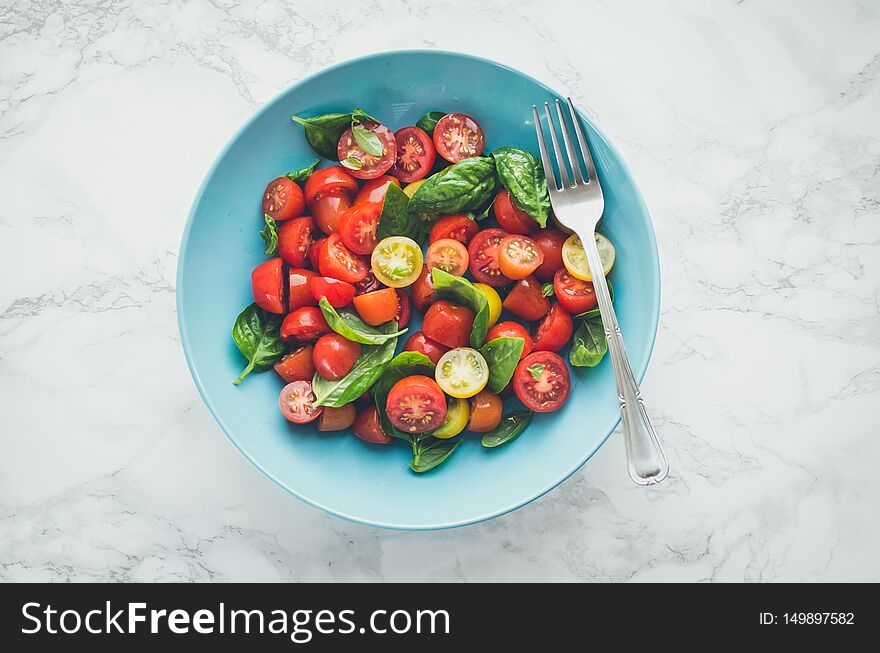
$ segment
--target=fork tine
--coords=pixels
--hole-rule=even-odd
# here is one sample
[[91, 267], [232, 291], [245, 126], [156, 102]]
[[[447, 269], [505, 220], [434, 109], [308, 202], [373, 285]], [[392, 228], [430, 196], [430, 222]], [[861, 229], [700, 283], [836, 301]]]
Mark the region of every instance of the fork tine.
[[589, 177], [588, 181], [598, 181], [596, 170], [591, 154], [588, 142], [570, 97], [566, 97], [574, 127]]
[[533, 117], [536, 130], [539, 149], [546, 178], [550, 184], [550, 189], [555, 191], [557, 188], [556, 180], [551, 162], [546, 147], [537, 107], [533, 104]]
[[556, 131], [550, 111], [549, 104], [545, 101], [544, 106], [546, 115], [551, 136], [551, 139], [559, 170], [560, 177], [563, 187], [570, 187], [571, 184], [565, 164], [564, 157], [556, 135]]
[[574, 148], [574, 144], [565, 120], [562, 110], [560, 101], [557, 99], [555, 102], [557, 113], [560, 123], [563, 140], [565, 144], [574, 178], [576, 183], [587, 183], [583, 176], [577, 155]]

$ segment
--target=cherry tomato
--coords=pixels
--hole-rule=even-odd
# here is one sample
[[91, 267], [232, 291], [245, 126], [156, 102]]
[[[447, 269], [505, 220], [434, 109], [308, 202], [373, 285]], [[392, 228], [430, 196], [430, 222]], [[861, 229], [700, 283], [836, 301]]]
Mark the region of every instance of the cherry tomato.
[[337, 380], [345, 376], [350, 371], [361, 352], [360, 344], [352, 341], [337, 333], [328, 333], [321, 336], [314, 345], [313, 354], [313, 360], [317, 374], [327, 380]]
[[504, 238], [499, 245], [499, 266], [502, 274], [514, 280], [522, 279], [532, 274], [543, 261], [543, 253], [536, 243], [525, 235], [512, 235]]
[[355, 289], [354, 285], [333, 278], [315, 275], [310, 281], [310, 287], [311, 293], [315, 300], [319, 302], [322, 297], [326, 297], [329, 303], [335, 308], [340, 308], [350, 303], [355, 295]]
[[354, 159], [360, 162], [361, 168], [349, 170], [350, 174], [357, 178], [366, 180], [378, 177], [386, 173], [395, 163], [397, 156], [397, 145], [393, 133], [385, 125], [365, 119], [360, 121], [360, 125], [368, 130], [377, 137], [383, 152], [379, 155], [369, 154], [359, 146], [355, 139], [351, 129], [345, 131], [340, 138], [337, 148], [338, 159], [342, 161], [346, 159]]
[[382, 204], [389, 186], [393, 184], [400, 187], [400, 182], [397, 177], [390, 175], [385, 175], [371, 180], [366, 183], [357, 195], [354, 203], [359, 204], [365, 202]]
[[311, 217], [303, 216], [282, 223], [277, 229], [278, 241], [278, 255], [286, 262], [295, 267], [302, 268], [308, 259], [312, 241], [312, 235], [315, 229], [315, 223]]
[[397, 144], [397, 160], [392, 170], [393, 174], [403, 183], [408, 183], [426, 177], [433, 167], [436, 156], [436, 152], [433, 141], [427, 133], [417, 126], [407, 126], [397, 131], [394, 136]]
[[435, 223], [431, 229], [429, 236], [429, 242], [432, 243], [438, 240], [449, 238], [457, 240], [466, 245], [479, 230], [479, 226], [475, 220], [464, 214], [454, 214], [443, 217]]
[[364, 203], [357, 203], [348, 209], [340, 218], [338, 227], [340, 236], [347, 247], [354, 253], [365, 255], [372, 252], [378, 242], [377, 230], [382, 209], [382, 203], [366, 202]]
[[443, 393], [436, 381], [424, 375], [414, 375], [399, 380], [389, 391], [386, 402], [386, 411], [389, 419], [395, 427], [406, 433], [420, 433], [437, 429], [444, 421], [447, 414], [447, 404]]
[[421, 353], [426, 356], [436, 365], [440, 359], [450, 348], [425, 336], [422, 331], [416, 331], [404, 344], [403, 351], [412, 351]]
[[296, 424], [303, 424], [308, 423], [318, 418], [322, 411], [322, 407], [313, 407], [316, 399], [309, 380], [297, 380], [285, 386], [280, 393], [279, 403], [283, 416], [289, 421]]
[[554, 228], [546, 228], [533, 233], [531, 237], [539, 246], [544, 256], [542, 263], [535, 272], [535, 276], [542, 281], [548, 281], [552, 279], [554, 275], [558, 270], [563, 268], [562, 247], [568, 236], [561, 231]]
[[387, 287], [376, 279], [376, 277], [370, 270], [367, 275], [360, 281], [355, 284], [356, 292], [356, 296], [380, 290]]
[[301, 215], [305, 209], [305, 204], [303, 192], [297, 184], [289, 178], [282, 176], [271, 181], [267, 186], [264, 192], [262, 202], [262, 211], [277, 221], [283, 221]]
[[521, 359], [528, 355], [533, 350], [534, 342], [530, 334], [521, 324], [511, 321], [505, 321], [497, 324], [488, 330], [486, 338], [487, 342], [496, 338], [505, 337], [522, 338], [524, 342], [523, 349], [519, 359]]
[[420, 246], [413, 239], [403, 236], [391, 236], [383, 239], [377, 244], [371, 255], [370, 262], [370, 267], [379, 281], [390, 287], [400, 288], [410, 285], [417, 279], [425, 264]]
[[592, 282], [579, 280], [570, 274], [565, 268], [557, 271], [554, 277], [554, 293], [561, 307], [569, 313], [576, 314], [591, 310], [596, 307], [598, 302]]
[[288, 314], [281, 323], [280, 334], [282, 342], [311, 342], [317, 340], [321, 335], [329, 333], [331, 330], [325, 319], [321, 310], [315, 307], [302, 307]]
[[311, 381], [315, 373], [315, 369], [312, 358], [313, 345], [309, 344], [297, 348], [280, 359], [273, 367], [286, 383], [290, 383], [301, 380], [306, 380]]
[[475, 316], [474, 312], [469, 308], [455, 304], [445, 300], [439, 300], [430, 305], [424, 316], [423, 331], [426, 336], [451, 348], [462, 347], [468, 344]]
[[318, 268], [322, 275], [350, 283], [356, 283], [364, 279], [370, 269], [344, 245], [339, 234], [335, 233], [330, 235], [321, 248], [318, 259]]
[[511, 289], [503, 302], [503, 307], [518, 316], [529, 321], [537, 320], [544, 316], [550, 308], [550, 301], [543, 296], [541, 284], [532, 276], [527, 276], [516, 283]]
[[357, 437], [369, 443], [382, 444], [388, 444], [394, 441], [392, 437], [384, 433], [381, 426], [378, 410], [375, 405], [371, 405], [358, 413], [352, 427], [354, 432]]
[[499, 247], [502, 240], [509, 234], [501, 229], [490, 228], [478, 232], [471, 240], [468, 246], [469, 262], [469, 269], [474, 278], [479, 282], [495, 287], [506, 285], [513, 281], [501, 273], [499, 262]]
[[416, 307], [423, 314], [434, 300], [434, 289], [433, 278], [429, 270], [425, 266], [417, 279], [411, 286], [413, 301]]
[[502, 418], [502, 401], [499, 396], [486, 390], [482, 390], [472, 398], [470, 406], [470, 417], [468, 422], [467, 429], [472, 432], [483, 433], [491, 431], [497, 427], [500, 423]]
[[557, 303], [553, 303], [546, 317], [542, 320], [534, 334], [534, 346], [533, 351], [545, 351], [556, 352], [563, 348], [571, 338], [573, 330], [573, 322], [571, 316]]
[[318, 227], [326, 234], [331, 234], [338, 230], [341, 217], [350, 207], [352, 204], [351, 194], [343, 191], [330, 191], [321, 194], [311, 203], [310, 210]]
[[314, 241], [309, 252], [309, 260], [312, 268], [315, 270], [319, 270], [319, 264], [321, 248], [328, 240], [325, 236]]
[[400, 329], [404, 328], [409, 322], [411, 314], [411, 305], [409, 296], [404, 289], [396, 289], [398, 304], [394, 319]]
[[330, 192], [345, 195], [352, 197], [358, 192], [358, 185], [356, 180], [343, 166], [337, 165], [315, 171], [310, 175], [305, 184], [304, 192], [307, 204], [311, 210], [314, 203], [320, 195]]
[[399, 302], [397, 292], [394, 288], [384, 288], [376, 291], [354, 296], [354, 307], [363, 321], [372, 326], [377, 326], [394, 319], [397, 314]]
[[345, 430], [352, 426], [356, 416], [356, 409], [354, 403], [349, 403], [339, 407], [324, 406], [322, 412], [317, 421], [317, 430], [323, 432]]
[[457, 240], [447, 238], [434, 241], [430, 244], [426, 253], [426, 262], [425, 266], [429, 271], [435, 268], [439, 268], [452, 275], [461, 276], [468, 270], [468, 252], [464, 245]]
[[274, 258], [266, 261], [257, 266], [252, 272], [252, 290], [255, 303], [263, 309], [272, 313], [284, 314], [284, 301], [283, 262], [281, 258]]
[[505, 189], [498, 193], [493, 203], [493, 213], [501, 228], [511, 233], [524, 235], [535, 231], [539, 226], [537, 222], [527, 213], [515, 205], [511, 194]]
[[317, 306], [317, 301], [311, 291], [311, 279], [318, 275], [310, 270], [302, 268], [291, 268], [289, 272], [289, 295], [288, 310], [292, 312], [304, 306]]
[[479, 124], [472, 117], [458, 113], [453, 113], [446, 115], [437, 122], [433, 134], [433, 140], [437, 153], [449, 162], [454, 163], [466, 158], [480, 155], [483, 151], [485, 144], [484, 134]]
[[516, 395], [526, 407], [537, 412], [548, 412], [560, 408], [566, 401], [569, 395], [571, 385], [569, 371], [566, 363], [558, 354], [546, 351], [537, 351], [519, 362], [514, 373], [513, 384]]

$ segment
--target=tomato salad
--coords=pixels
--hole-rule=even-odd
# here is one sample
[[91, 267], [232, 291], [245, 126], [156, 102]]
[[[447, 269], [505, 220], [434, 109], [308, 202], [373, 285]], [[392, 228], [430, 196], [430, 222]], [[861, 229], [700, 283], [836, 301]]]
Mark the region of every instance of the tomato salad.
[[[254, 303], [237, 316], [232, 336], [248, 363], [236, 385], [251, 372], [273, 369], [285, 383], [279, 399], [282, 416], [294, 425], [316, 422], [318, 431], [352, 430], [361, 440], [380, 445], [403, 439], [412, 449], [411, 470], [424, 473], [447, 460], [468, 432], [481, 434], [482, 446], [495, 447], [512, 441], [524, 431], [534, 412], [558, 411], [567, 401], [572, 387], [569, 366], [595, 367], [606, 354], [606, 342], [581, 240], [547, 223], [551, 215], [547, 185], [539, 162], [531, 152], [510, 146], [486, 153], [484, 131], [472, 115], [434, 111], [395, 132], [358, 108], [352, 112], [294, 119], [317, 154], [339, 163], [318, 169], [320, 161], [270, 180], [261, 198], [267, 259], [251, 272]], [[613, 266], [616, 251], [607, 237], [596, 235], [606, 276]], [[413, 309], [423, 314], [422, 329], [412, 333], [407, 328]], [[516, 397], [519, 406], [505, 414], [505, 400]], [[560, 354], [568, 346], [567, 361]]]

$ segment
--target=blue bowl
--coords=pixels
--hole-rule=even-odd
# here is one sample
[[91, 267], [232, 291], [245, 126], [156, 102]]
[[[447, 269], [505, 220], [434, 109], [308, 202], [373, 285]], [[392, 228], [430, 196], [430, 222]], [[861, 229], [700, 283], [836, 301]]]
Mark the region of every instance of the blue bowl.
[[[479, 522], [514, 510], [552, 489], [584, 464], [611, 434], [620, 419], [615, 385], [608, 357], [598, 367], [574, 369], [571, 399], [558, 412], [538, 415], [521, 438], [495, 450], [483, 449], [476, 434], [466, 434], [464, 443], [447, 463], [425, 475], [414, 474], [406, 466], [412, 454], [403, 442], [381, 447], [364, 443], [349, 432], [321, 434], [312, 427], [289, 426], [278, 410], [278, 394], [283, 384], [274, 372], [250, 375], [239, 387], [231, 384], [245, 364], [230, 337], [231, 324], [242, 308], [251, 303], [250, 270], [264, 260], [259, 199], [268, 179], [311, 162], [315, 158], [299, 127], [289, 120], [292, 113], [305, 116], [360, 107], [395, 129], [415, 123], [424, 111], [438, 109], [476, 116], [485, 131], [488, 151], [510, 144], [537, 151], [530, 107], [561, 96], [533, 78], [494, 62], [456, 53], [432, 51], [401, 51], [374, 55], [333, 66], [290, 87], [255, 114], [233, 138], [214, 163], [195, 198], [181, 243], [177, 283], [177, 309], [183, 348], [198, 390], [222, 430], [251, 463], [291, 494], [334, 515], [365, 524], [396, 529], [440, 529]], [[606, 201], [603, 231], [617, 245], [617, 259], [612, 275], [616, 292], [615, 304], [634, 370], [640, 380], [646, 369], [658, 325], [660, 285], [658, 254], [648, 211], [624, 162], [609, 141], [584, 116]], [[621, 478], [627, 472], [621, 459]]]

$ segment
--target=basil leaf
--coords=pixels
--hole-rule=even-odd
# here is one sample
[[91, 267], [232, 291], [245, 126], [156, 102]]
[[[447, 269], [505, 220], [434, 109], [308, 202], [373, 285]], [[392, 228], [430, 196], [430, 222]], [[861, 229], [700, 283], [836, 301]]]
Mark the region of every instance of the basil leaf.
[[364, 164], [361, 160], [352, 157], [348, 157], [340, 161], [340, 164], [344, 167], [354, 170], [358, 170], [362, 169]]
[[[312, 388], [316, 398], [315, 406], [321, 406], [340, 407], [355, 400], [368, 390], [379, 380], [393, 356], [397, 342], [397, 338], [393, 337], [380, 345], [365, 345], [351, 370], [343, 378], [333, 381], [328, 381], [316, 374], [312, 381]], [[390, 332], [396, 330], [396, 323], [390, 322], [379, 328]]]
[[569, 360], [573, 366], [584, 367], [594, 367], [600, 363], [607, 351], [607, 342], [601, 316], [594, 316], [583, 320], [574, 335], [569, 354]]
[[413, 459], [408, 463], [413, 472], [422, 473], [432, 470], [448, 459], [461, 443], [461, 440], [455, 441], [444, 439], [431, 438], [430, 440], [422, 440], [413, 443]]
[[432, 135], [437, 123], [443, 116], [447, 115], [446, 112], [438, 111], [430, 111], [425, 114], [417, 121], [416, 126], [420, 128], [430, 135]]
[[255, 304], [251, 304], [240, 313], [233, 324], [232, 337], [240, 352], [249, 361], [247, 366], [233, 383], [237, 385], [252, 371], [262, 372], [268, 370], [283, 356], [284, 347], [280, 339], [280, 327], [282, 320], [282, 316], [271, 313], [259, 307]]
[[372, 131], [361, 124], [357, 123], [352, 125], [352, 132], [354, 139], [358, 146], [368, 154], [377, 157], [383, 156], [384, 152], [384, 148], [378, 137]]
[[476, 214], [482, 213], [494, 198], [498, 185], [495, 170], [495, 161], [490, 157], [470, 157], [456, 163], [429, 177], [425, 183], [420, 186], [410, 201], [410, 211], [416, 213], [439, 213], [444, 214], [472, 212]]
[[379, 123], [380, 121], [366, 113], [360, 108], [355, 108], [351, 114], [352, 122], [352, 126], [365, 120], [370, 121], [375, 123]]
[[525, 429], [529, 424], [534, 414], [530, 411], [518, 411], [505, 416], [502, 420], [499, 426], [495, 429], [483, 435], [481, 443], [484, 447], [493, 448], [512, 441], [518, 437]]
[[301, 118], [297, 116], [292, 116], [293, 121], [303, 126], [306, 139], [309, 144], [316, 153], [325, 158], [333, 160], [338, 160], [337, 148], [339, 140], [343, 133], [351, 126], [352, 114], [346, 113], [331, 113], [308, 118]]
[[267, 214], [264, 214], [265, 227], [259, 233], [263, 239], [266, 246], [265, 253], [266, 255], [273, 256], [277, 253], [278, 241], [277, 228], [276, 221]]
[[284, 176], [299, 184], [304, 184], [315, 170], [320, 161], [318, 158], [313, 163], [294, 172], [287, 172]]
[[[571, 316], [576, 319], [579, 318], [591, 318], [600, 315], [600, 310], [597, 306], [596, 308], [590, 310], [579, 314]], [[610, 297], [613, 303], [614, 297], [614, 290], [610, 280], [606, 278], [606, 282], [608, 287]]]
[[547, 282], [542, 285], [542, 296], [547, 297], [551, 297], [555, 295], [554, 285], [553, 282]]
[[470, 345], [474, 348], [480, 348], [484, 343], [488, 329], [489, 313], [488, 301], [485, 295], [469, 281], [462, 277], [452, 275], [439, 268], [434, 268], [431, 272], [434, 285], [434, 296], [438, 299], [448, 299], [471, 308], [476, 313], [470, 339]]
[[379, 240], [392, 236], [405, 236], [411, 238], [417, 242], [424, 240], [424, 231], [423, 222], [419, 216], [411, 213], [407, 210], [410, 199], [403, 190], [395, 184], [389, 184], [384, 199], [377, 231], [377, 236]]
[[538, 160], [531, 152], [515, 147], [504, 147], [495, 151], [492, 155], [496, 163], [497, 174], [501, 183], [511, 194], [517, 206], [529, 214], [543, 229], [546, 225], [550, 210], [550, 203], [548, 187], [542, 166]]
[[408, 329], [398, 330], [380, 330], [366, 324], [356, 315], [348, 311], [337, 312], [335, 308], [330, 304], [326, 297], [321, 297], [319, 304], [325, 319], [332, 330], [353, 342], [370, 345], [378, 345], [406, 333]]
[[374, 402], [377, 407], [382, 428], [388, 435], [411, 442], [428, 437], [429, 434], [409, 434], [399, 430], [392, 425], [387, 415], [386, 403], [388, 394], [395, 383], [404, 378], [414, 375], [424, 375], [433, 378], [435, 366], [427, 356], [418, 352], [406, 351], [395, 356], [385, 368], [373, 391]]
[[525, 369], [532, 375], [532, 376], [535, 381], [540, 381], [542, 373], [545, 369], [545, 365], [540, 363], [536, 363]]
[[510, 381], [518, 363], [524, 347], [524, 339], [515, 337], [499, 337], [488, 342], [478, 350], [487, 361], [489, 372], [489, 380], [486, 388], [491, 392], [497, 394], [503, 390]]

